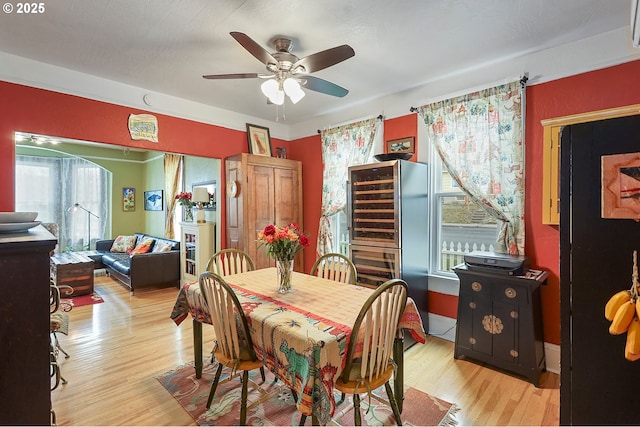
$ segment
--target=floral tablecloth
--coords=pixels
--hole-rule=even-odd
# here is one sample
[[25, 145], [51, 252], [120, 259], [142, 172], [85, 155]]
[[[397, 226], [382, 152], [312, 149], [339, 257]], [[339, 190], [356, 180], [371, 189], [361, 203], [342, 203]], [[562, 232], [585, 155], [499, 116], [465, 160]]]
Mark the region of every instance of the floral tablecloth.
[[[234, 288], [248, 320], [256, 353], [259, 359], [284, 382], [299, 394], [297, 405], [300, 412], [306, 415], [316, 415], [320, 424], [326, 424], [334, 412], [333, 383], [342, 371], [345, 362], [344, 358], [352, 326], [362, 306], [373, 290], [368, 288], [340, 283], [295, 272], [292, 280], [294, 292], [284, 294], [277, 293], [275, 267], [225, 277], [226, 281]], [[178, 325], [190, 315], [201, 323], [211, 323], [206, 303], [197, 283], [184, 284], [180, 291], [170, 318]], [[425, 343], [426, 335], [414, 301], [409, 299], [400, 324], [401, 328], [409, 331], [417, 342]]]

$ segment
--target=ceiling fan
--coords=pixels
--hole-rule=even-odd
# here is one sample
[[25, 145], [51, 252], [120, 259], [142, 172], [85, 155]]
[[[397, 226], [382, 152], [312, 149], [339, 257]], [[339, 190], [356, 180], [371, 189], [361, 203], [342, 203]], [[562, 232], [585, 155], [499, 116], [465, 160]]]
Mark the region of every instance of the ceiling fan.
[[275, 49], [275, 53], [270, 53], [244, 33], [231, 31], [230, 35], [258, 60], [266, 65], [267, 73], [246, 73], [203, 75], [204, 79], [227, 79], [256, 78], [267, 79], [261, 86], [262, 91], [271, 103], [283, 105], [286, 93], [294, 104], [305, 96], [301, 86], [314, 91], [338, 97], [343, 97], [348, 94], [348, 90], [328, 81], [308, 74], [330, 67], [355, 55], [354, 50], [348, 45], [342, 45], [300, 58], [290, 52], [293, 44], [292, 40], [282, 37], [275, 38], [272, 42]]

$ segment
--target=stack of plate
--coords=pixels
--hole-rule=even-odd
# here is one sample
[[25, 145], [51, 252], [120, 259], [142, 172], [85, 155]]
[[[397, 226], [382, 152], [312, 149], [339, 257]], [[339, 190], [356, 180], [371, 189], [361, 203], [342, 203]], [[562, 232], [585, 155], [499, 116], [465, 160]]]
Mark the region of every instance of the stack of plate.
[[22, 232], [41, 224], [41, 221], [34, 221], [38, 214], [37, 212], [0, 212], [0, 233], [18, 232]]

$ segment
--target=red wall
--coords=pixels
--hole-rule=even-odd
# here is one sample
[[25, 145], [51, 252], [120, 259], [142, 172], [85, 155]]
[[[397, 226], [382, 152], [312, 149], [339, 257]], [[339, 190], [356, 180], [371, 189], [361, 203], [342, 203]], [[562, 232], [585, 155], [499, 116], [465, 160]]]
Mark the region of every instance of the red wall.
[[[112, 144], [169, 152], [224, 159], [228, 156], [242, 152], [248, 152], [248, 144], [245, 132], [154, 113], [158, 120], [159, 143], [130, 140], [127, 124], [129, 114], [140, 114], [146, 111], [30, 87], [0, 81], [0, 211], [14, 211], [14, 195], [15, 155], [14, 132], [18, 131]], [[226, 241], [226, 217], [222, 215], [220, 231], [222, 243]], [[289, 147], [290, 143], [275, 138], [272, 142], [272, 148], [278, 146]], [[221, 187], [225, 188], [225, 177], [223, 173]], [[223, 197], [222, 205], [223, 213], [227, 206]]]
[[[159, 144], [130, 140], [127, 128], [128, 115], [146, 112], [131, 108], [4, 82], [0, 82], [0, 211], [14, 210], [14, 162], [15, 150], [12, 132], [16, 130], [40, 134], [223, 159], [229, 155], [248, 151], [246, 133], [169, 116], [154, 114], [159, 120]], [[636, 79], [640, 74], [640, 61], [633, 62], [528, 87], [526, 103], [526, 251], [533, 265], [551, 271], [551, 277], [542, 292], [545, 342], [560, 344], [559, 287], [559, 242], [558, 227], [543, 225], [541, 221], [542, 146], [543, 128], [539, 121], [543, 119], [633, 104], [640, 103], [640, 88]], [[281, 146], [288, 147], [288, 157], [303, 161], [304, 211], [304, 227], [314, 243], [317, 235], [321, 202], [322, 164], [320, 136], [315, 135], [290, 142], [274, 140], [271, 147]], [[385, 120], [385, 140], [417, 135], [417, 114]], [[431, 293], [430, 312], [454, 318], [457, 297]], [[305, 249], [305, 270], [310, 269], [315, 257], [315, 246]], [[225, 219], [223, 214], [221, 227], [222, 241], [225, 241]]]

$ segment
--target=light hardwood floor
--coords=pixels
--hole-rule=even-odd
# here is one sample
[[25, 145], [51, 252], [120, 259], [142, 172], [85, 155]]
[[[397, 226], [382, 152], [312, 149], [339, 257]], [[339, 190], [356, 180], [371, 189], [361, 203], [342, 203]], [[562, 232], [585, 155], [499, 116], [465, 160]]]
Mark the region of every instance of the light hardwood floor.
[[[141, 425], [195, 425], [194, 421], [157, 381], [155, 376], [193, 360], [192, 327], [190, 318], [177, 327], [169, 317], [177, 294], [177, 288], [141, 288], [132, 297], [125, 287], [108, 277], [98, 276], [95, 282], [98, 293], [105, 299], [104, 303], [74, 308], [70, 313], [70, 336], [60, 335], [60, 341], [72, 358], [62, 361], [62, 374], [69, 381], [52, 392], [52, 403], [59, 426]], [[405, 353], [405, 384], [456, 404], [460, 409], [456, 416], [460, 425], [559, 425], [559, 375], [544, 372], [540, 389], [519, 378], [467, 361], [453, 359], [453, 343], [430, 336], [426, 345], [415, 345]], [[212, 328], [204, 326], [205, 350], [212, 338]]]

